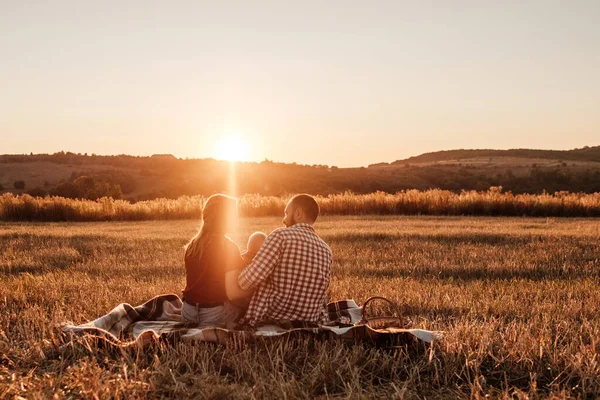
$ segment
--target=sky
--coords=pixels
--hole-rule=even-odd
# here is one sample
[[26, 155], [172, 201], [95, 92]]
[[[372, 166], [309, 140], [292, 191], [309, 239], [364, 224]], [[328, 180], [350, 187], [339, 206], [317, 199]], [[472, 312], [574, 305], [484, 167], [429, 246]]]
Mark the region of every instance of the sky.
[[0, 154], [71, 152], [140, 155], [165, 154], [193, 158], [232, 158], [346, 166], [359, 166], [400, 159], [430, 151], [465, 148], [522, 148], [567, 149], [600, 144], [600, 1], [482, 1], [262, 1], [24, 1], [0, 0]]

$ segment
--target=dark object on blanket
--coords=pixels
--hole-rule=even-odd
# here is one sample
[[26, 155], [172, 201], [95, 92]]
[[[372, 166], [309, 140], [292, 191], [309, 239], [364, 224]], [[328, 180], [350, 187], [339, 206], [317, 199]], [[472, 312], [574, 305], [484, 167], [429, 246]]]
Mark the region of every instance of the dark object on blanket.
[[[362, 307], [362, 318], [359, 324], [364, 324], [374, 329], [397, 328], [408, 328], [412, 322], [407, 318], [403, 317], [396, 303], [384, 297], [378, 296], [373, 296], [366, 300]], [[369, 305], [378, 300], [386, 302], [391, 307], [392, 311], [397, 316], [390, 315], [368, 316]]]

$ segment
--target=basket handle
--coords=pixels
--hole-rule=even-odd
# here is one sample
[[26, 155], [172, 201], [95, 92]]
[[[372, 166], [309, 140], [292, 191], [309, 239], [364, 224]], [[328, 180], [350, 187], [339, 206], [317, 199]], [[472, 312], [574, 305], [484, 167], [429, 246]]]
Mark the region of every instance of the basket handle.
[[368, 306], [372, 301], [377, 300], [382, 300], [386, 302], [391, 305], [392, 308], [398, 316], [399, 317], [396, 318], [401, 319], [399, 310], [397, 304], [387, 298], [380, 296], [373, 296], [369, 298], [368, 298], [363, 305], [362, 310], [362, 319], [359, 323], [367, 324], [369, 321], [367, 315], [367, 310]]

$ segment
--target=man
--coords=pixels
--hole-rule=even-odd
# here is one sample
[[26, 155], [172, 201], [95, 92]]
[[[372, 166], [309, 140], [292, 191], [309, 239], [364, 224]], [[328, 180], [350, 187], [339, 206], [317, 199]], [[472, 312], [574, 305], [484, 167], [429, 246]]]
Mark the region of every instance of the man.
[[234, 300], [249, 296], [254, 291], [247, 311], [241, 323], [255, 326], [268, 321], [279, 321], [283, 320], [313, 322], [325, 322], [327, 318], [325, 308], [332, 261], [332, 253], [329, 247], [315, 232], [313, 226], [319, 214], [319, 206], [313, 197], [305, 194], [294, 196], [285, 207], [283, 223], [287, 227], [274, 230], [266, 239], [260, 250], [251, 263], [239, 275], [234, 271], [227, 274], [226, 281], [226, 292], [229, 299]]

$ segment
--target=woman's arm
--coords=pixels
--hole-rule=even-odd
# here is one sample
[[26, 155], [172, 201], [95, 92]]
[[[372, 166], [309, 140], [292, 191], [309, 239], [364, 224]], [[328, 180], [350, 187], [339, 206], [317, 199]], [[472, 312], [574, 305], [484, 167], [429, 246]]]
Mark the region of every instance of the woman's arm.
[[226, 273], [225, 278], [225, 289], [227, 298], [231, 301], [233, 301], [249, 297], [253, 294], [253, 290], [244, 290], [239, 286], [238, 282], [238, 278], [241, 272], [240, 270], [234, 270]]
[[252, 296], [253, 290], [243, 290], [238, 283], [238, 277], [246, 265], [246, 263], [241, 254], [238, 246], [231, 239], [228, 243], [228, 251], [227, 249], [228, 257], [226, 262], [225, 279], [225, 291], [227, 298], [232, 301]]

